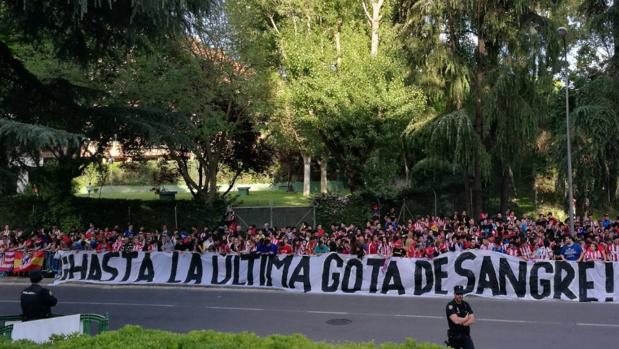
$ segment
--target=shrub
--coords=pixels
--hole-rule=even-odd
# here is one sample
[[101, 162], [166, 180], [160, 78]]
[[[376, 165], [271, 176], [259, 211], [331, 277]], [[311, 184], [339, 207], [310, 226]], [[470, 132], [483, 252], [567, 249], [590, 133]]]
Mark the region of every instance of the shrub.
[[[275, 335], [264, 337], [259, 337], [251, 333], [224, 333], [212, 331], [194, 331], [184, 334], [142, 328], [138, 326], [128, 325], [117, 331], [106, 332], [94, 337], [86, 336], [81, 336], [58, 340], [46, 345], [45, 348], [56, 349], [71, 349], [76, 348], [105, 349], [110, 348], [127, 349], [150, 348], [183, 348], [188, 349], [192, 348], [235, 349], [241, 348], [274, 349], [300, 348], [315, 349], [444, 349], [445, 347], [434, 344], [424, 343], [416, 343], [413, 339], [408, 339], [403, 343], [399, 344], [393, 343], [376, 344], [372, 342], [333, 344], [322, 342], [314, 342], [301, 335], [293, 335], [289, 336]], [[0, 339], [0, 347], [8, 349], [35, 349], [44, 347], [31, 342], [21, 341], [12, 343], [5, 340]]]
[[321, 224], [325, 225], [342, 223], [349, 224], [355, 224], [362, 227], [370, 217], [370, 204], [359, 195], [340, 195], [335, 193], [317, 194], [313, 200], [316, 210], [316, 216], [317, 224]]
[[14, 227], [30, 230], [39, 226], [57, 225], [63, 223], [63, 230], [80, 225], [84, 227], [91, 222], [100, 227], [112, 227], [116, 225], [125, 226], [128, 222], [151, 229], [159, 228], [166, 223], [170, 228], [174, 228], [175, 218], [175, 206], [178, 219], [178, 227], [207, 226], [212, 228], [221, 223], [226, 204], [222, 201], [218, 201], [211, 207], [207, 207], [201, 202], [182, 200], [171, 202], [153, 200], [149, 201], [114, 199], [97, 199], [76, 197], [72, 199], [75, 215], [70, 221], [66, 219], [61, 221], [53, 215], [48, 214], [50, 210], [50, 202], [40, 198], [29, 196], [12, 196], [0, 201], [0, 224], [8, 224]]

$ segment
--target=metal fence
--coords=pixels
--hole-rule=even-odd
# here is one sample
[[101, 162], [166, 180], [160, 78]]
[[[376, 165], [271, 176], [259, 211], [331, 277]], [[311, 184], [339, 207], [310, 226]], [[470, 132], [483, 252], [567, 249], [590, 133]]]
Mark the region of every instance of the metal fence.
[[233, 207], [237, 220], [245, 229], [250, 225], [254, 225], [261, 228], [266, 222], [272, 227], [292, 226], [299, 227], [303, 222], [315, 226], [316, 224], [316, 217], [315, 206], [298, 207], [266, 206], [268, 207]]

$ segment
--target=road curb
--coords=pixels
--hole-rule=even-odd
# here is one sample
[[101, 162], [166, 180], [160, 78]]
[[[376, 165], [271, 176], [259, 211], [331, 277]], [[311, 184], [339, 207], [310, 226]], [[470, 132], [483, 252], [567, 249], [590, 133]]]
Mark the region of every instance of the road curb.
[[[80, 287], [103, 288], [156, 288], [167, 289], [171, 288], [190, 289], [217, 290], [231, 290], [243, 292], [272, 292], [276, 293], [287, 292], [284, 290], [273, 288], [246, 288], [223, 285], [202, 285], [180, 284], [107, 284], [97, 283], [75, 282], [68, 281], [58, 285], [53, 284], [55, 280], [51, 278], [45, 278], [40, 283], [41, 285], [49, 287], [60, 287], [65, 286]], [[27, 286], [31, 284], [28, 278], [14, 277], [6, 277], [4, 278], [0, 278], [0, 287], [5, 286]]]

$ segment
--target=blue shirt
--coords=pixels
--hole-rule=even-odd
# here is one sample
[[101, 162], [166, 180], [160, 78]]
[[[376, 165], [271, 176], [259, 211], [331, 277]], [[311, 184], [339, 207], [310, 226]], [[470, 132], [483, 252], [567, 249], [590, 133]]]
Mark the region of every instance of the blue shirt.
[[580, 245], [576, 243], [572, 243], [571, 245], [566, 245], [562, 247], [560, 251], [561, 255], [563, 255], [566, 260], [571, 261], [577, 261], [582, 253], [582, 249]]
[[273, 255], [277, 254], [277, 245], [271, 243], [267, 244], [260, 243], [257, 247], [257, 252], [260, 254], [265, 255], [269, 255], [267, 254]]

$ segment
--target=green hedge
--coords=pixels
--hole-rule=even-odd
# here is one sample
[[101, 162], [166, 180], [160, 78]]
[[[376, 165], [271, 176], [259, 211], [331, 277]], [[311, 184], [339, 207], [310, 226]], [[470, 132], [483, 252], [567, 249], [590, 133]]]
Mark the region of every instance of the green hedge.
[[242, 333], [236, 334], [211, 331], [194, 331], [184, 334], [156, 330], [144, 329], [138, 326], [126, 326], [119, 330], [107, 332], [94, 337], [84, 336], [79, 336], [66, 339], [55, 340], [52, 344], [42, 345], [37, 345], [31, 342], [21, 341], [11, 343], [5, 340], [0, 340], [0, 347], [8, 349], [48, 348], [69, 349], [75, 348], [104, 349], [112, 348], [125, 349], [150, 348], [177, 348], [190, 349], [194, 348], [233, 349], [245, 348], [260, 349], [282, 349], [297, 348], [320, 349], [440, 349], [445, 347], [433, 344], [423, 343], [416, 343], [412, 338], [401, 344], [392, 343], [376, 344], [371, 342], [367, 343], [355, 343], [333, 344], [321, 342], [314, 342], [301, 335], [284, 336], [276, 335], [265, 337], [260, 337], [250, 333]]
[[342, 223], [349, 224], [355, 224], [363, 227], [370, 217], [370, 213], [371, 203], [360, 196], [356, 195], [340, 195], [336, 193], [327, 193], [325, 194], [319, 194], [314, 197], [313, 203], [316, 208], [316, 218], [317, 224], [321, 224], [325, 226]]
[[[100, 227], [112, 227], [116, 225], [123, 227], [129, 222], [133, 223], [136, 227], [143, 226], [149, 229], [159, 228], [166, 223], [170, 228], [174, 228], [175, 220], [175, 207], [177, 215], [179, 228], [188, 228], [195, 225], [201, 227], [205, 226], [214, 227], [221, 222], [225, 208], [225, 203], [219, 202], [209, 209], [199, 202], [184, 200], [170, 202], [154, 200], [143, 201], [139, 200], [107, 199], [96, 199], [75, 197], [71, 200], [82, 228], [91, 222]], [[0, 200], [0, 224], [9, 224], [14, 227], [29, 229], [42, 225], [63, 224], [59, 219], [48, 214], [48, 203], [44, 200], [30, 196], [14, 196]]]

